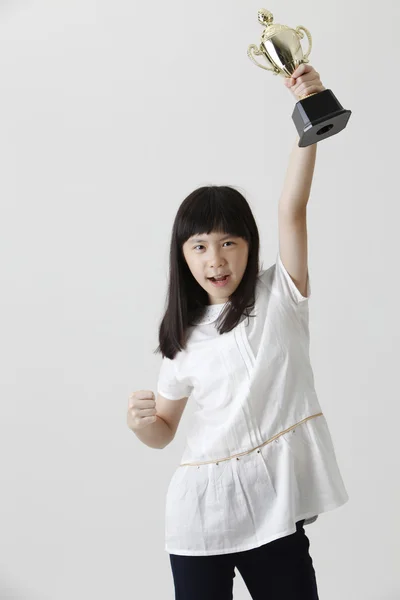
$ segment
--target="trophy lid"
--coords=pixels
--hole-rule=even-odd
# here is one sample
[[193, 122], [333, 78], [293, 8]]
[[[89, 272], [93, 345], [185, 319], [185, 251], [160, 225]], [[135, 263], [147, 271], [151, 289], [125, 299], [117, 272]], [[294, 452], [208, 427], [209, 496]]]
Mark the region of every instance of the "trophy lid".
[[265, 26], [265, 28], [262, 34], [262, 40], [266, 41], [270, 39], [278, 33], [280, 33], [284, 31], [291, 30], [291, 28], [287, 26], [275, 23], [272, 22], [274, 18], [272, 13], [266, 9], [263, 8], [258, 10], [258, 19], [259, 23]]
[[273, 18], [274, 18], [272, 13], [266, 9], [263, 8], [258, 10], [258, 20], [261, 24], [266, 26], [273, 23]]

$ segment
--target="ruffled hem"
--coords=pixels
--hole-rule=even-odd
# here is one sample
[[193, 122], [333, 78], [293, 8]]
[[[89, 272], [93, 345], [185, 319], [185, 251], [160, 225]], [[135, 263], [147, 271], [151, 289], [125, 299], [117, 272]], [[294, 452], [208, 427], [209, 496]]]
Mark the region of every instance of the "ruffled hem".
[[338, 466], [333, 445], [325, 417], [321, 417], [307, 421], [254, 453], [243, 456], [238, 460], [232, 460], [222, 463], [205, 465], [200, 468], [192, 467], [178, 467], [173, 475], [168, 488], [165, 517], [165, 550], [170, 553], [184, 555], [212, 555], [236, 552], [258, 547], [280, 537], [294, 533], [297, 521], [314, 517], [347, 503], [348, 497]]
[[[285, 536], [293, 534], [296, 530], [296, 524], [299, 520], [308, 519], [308, 515], [302, 515], [295, 518], [295, 524], [290, 529], [274, 535], [254, 545], [251, 543], [239, 545], [235, 547], [224, 549], [217, 551], [190, 550], [176, 549], [171, 549], [166, 543], [164, 550], [170, 554], [174, 554], [186, 556], [195, 556], [216, 555], [227, 554], [244, 551], [256, 548], [270, 542]], [[324, 512], [330, 511], [340, 507], [343, 504], [334, 504], [326, 508]], [[311, 522], [312, 523], [320, 516], [318, 515], [314, 515]], [[306, 521], [303, 525], [307, 525]]]

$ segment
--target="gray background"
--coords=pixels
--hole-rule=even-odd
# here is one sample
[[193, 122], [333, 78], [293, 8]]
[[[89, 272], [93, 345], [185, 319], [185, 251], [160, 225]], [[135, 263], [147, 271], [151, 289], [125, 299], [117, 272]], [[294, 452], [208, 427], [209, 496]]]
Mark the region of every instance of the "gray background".
[[[37, 600], [174, 599], [168, 554], [164, 550], [164, 504], [169, 478], [180, 461], [192, 408], [189, 402], [174, 442], [162, 452], [144, 446], [126, 426], [128, 394], [141, 388], [155, 391], [161, 357], [153, 354], [166, 293], [169, 238], [177, 207], [193, 188], [210, 183], [235, 185], [245, 193], [259, 224], [263, 268], [274, 263], [278, 246], [277, 205], [295, 132], [291, 117], [295, 100], [281, 79], [253, 66], [245, 54], [249, 43], [259, 43], [261, 28], [257, 21], [258, 1], [151, 2], [75, 0], [0, 1], [1, 207], [1, 404], [0, 437], [1, 484], [0, 599]], [[349, 503], [307, 527], [321, 600], [396, 600], [400, 597], [399, 566], [399, 298], [399, 120], [399, 5], [393, 0], [378, 3], [340, 0], [334, 3], [294, 0], [267, 4], [278, 23], [309, 28], [315, 42], [309, 61], [320, 72], [322, 81], [353, 114], [346, 131], [320, 144], [308, 213], [309, 235], [311, 356], [319, 399], [330, 428], [343, 478], [350, 496]], [[250, 598], [239, 573], [235, 579], [235, 600]]]

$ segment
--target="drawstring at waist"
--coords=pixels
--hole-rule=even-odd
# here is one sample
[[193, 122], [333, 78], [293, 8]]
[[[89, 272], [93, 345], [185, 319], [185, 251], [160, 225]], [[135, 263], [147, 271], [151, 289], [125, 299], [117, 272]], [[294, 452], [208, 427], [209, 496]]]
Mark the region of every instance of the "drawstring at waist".
[[208, 461], [192, 463], [184, 463], [178, 466], [198, 466], [206, 464], [217, 463], [222, 462], [236, 457], [238, 460], [240, 456], [248, 454], [262, 447], [273, 441], [284, 434], [310, 419], [318, 417], [324, 414], [321, 412], [316, 414], [309, 416], [295, 424], [283, 431], [275, 435], [271, 438], [260, 445], [247, 451], [227, 457], [219, 459]]

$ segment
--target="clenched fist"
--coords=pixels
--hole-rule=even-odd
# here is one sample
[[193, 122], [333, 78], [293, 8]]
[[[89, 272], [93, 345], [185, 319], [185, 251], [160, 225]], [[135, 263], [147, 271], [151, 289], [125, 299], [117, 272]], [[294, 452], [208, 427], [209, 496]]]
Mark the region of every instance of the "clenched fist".
[[310, 65], [302, 62], [293, 73], [291, 77], [286, 77], [284, 80], [284, 85], [291, 90], [296, 99], [299, 100], [309, 94], [320, 92], [326, 89], [321, 82], [319, 73]]
[[128, 403], [127, 422], [128, 427], [133, 431], [137, 431], [145, 428], [157, 421], [156, 412], [156, 403], [154, 393], [149, 390], [141, 390], [135, 392], [130, 395]]

